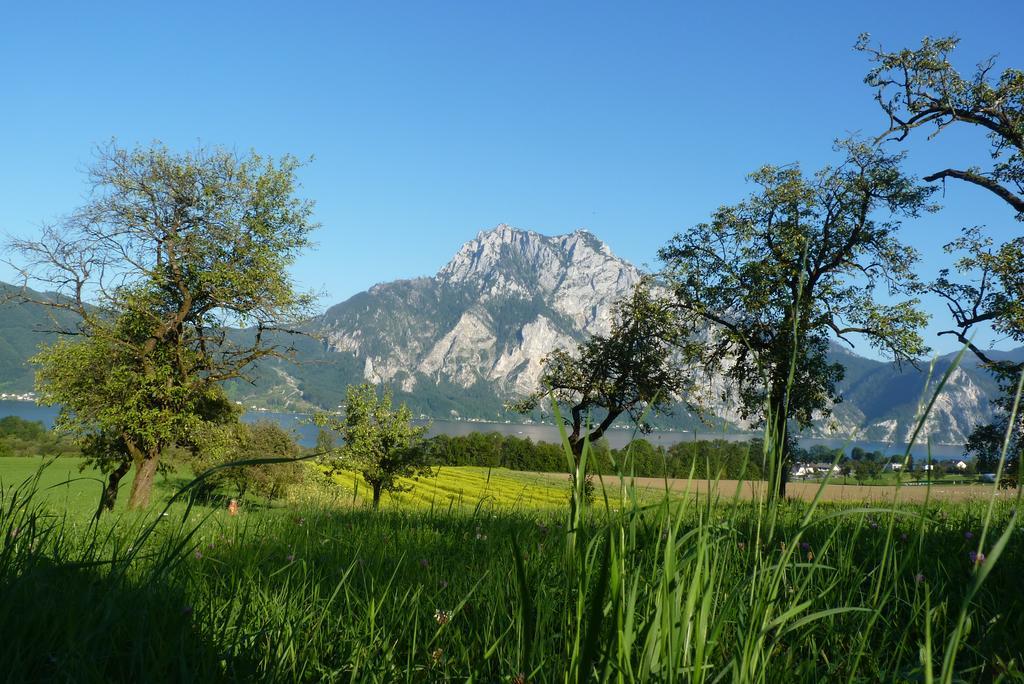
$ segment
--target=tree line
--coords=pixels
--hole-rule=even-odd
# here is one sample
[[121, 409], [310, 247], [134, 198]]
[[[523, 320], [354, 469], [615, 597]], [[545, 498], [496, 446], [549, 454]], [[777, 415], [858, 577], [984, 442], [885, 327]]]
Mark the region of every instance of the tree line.
[[79, 449], [73, 440], [49, 430], [39, 421], [31, 421], [15, 416], [6, 416], [0, 419], [0, 457], [77, 455]]
[[[706, 440], [676, 443], [666, 448], [643, 439], [637, 439], [621, 449], [611, 449], [605, 441], [598, 441], [593, 447], [588, 470], [606, 476], [621, 474], [643, 477], [687, 478], [693, 473], [697, 478], [716, 477], [724, 479], [762, 479], [763, 443], [758, 439], [746, 441]], [[419, 448], [423, 461], [434, 466], [475, 466], [539, 472], [565, 472], [567, 467], [566, 453], [562, 445], [492, 432], [458, 436], [438, 435], [425, 440]]]

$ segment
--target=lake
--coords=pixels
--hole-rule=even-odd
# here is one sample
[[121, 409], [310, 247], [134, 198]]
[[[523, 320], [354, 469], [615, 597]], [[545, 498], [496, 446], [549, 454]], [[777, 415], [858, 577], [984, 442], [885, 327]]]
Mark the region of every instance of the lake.
[[[428, 435], [445, 434], [452, 436], [466, 435], [472, 432], [492, 432], [524, 438], [528, 437], [534, 441], [558, 442], [560, 438], [557, 428], [552, 425], [472, 422], [474, 421], [433, 421]], [[302, 446], [311, 447], [316, 444], [317, 428], [308, 424], [309, 415], [255, 411], [246, 413], [242, 419], [247, 422], [271, 420], [296, 433]], [[718, 439], [733, 441], [747, 440], [757, 435], [714, 432], [694, 432], [658, 431], [642, 437], [657, 445], [668, 446], [683, 441]], [[858, 446], [869, 452], [879, 450], [888, 455], [904, 454], [906, 444], [863, 441], [852, 441], [844, 439], [800, 438], [800, 445], [806, 449], [820, 444], [832, 448], [841, 448], [848, 453], [852, 447]], [[31, 402], [1, 400], [0, 405], [0, 417], [14, 415], [28, 420], [41, 421], [50, 428], [57, 413], [57, 408], [37, 405]], [[931, 455], [937, 459], [955, 459], [964, 456], [961, 445], [932, 444]], [[612, 429], [605, 435], [612, 448], [622, 448], [634, 437], [634, 430]], [[927, 447], [918, 444], [911, 451], [917, 459], [927, 456]]]

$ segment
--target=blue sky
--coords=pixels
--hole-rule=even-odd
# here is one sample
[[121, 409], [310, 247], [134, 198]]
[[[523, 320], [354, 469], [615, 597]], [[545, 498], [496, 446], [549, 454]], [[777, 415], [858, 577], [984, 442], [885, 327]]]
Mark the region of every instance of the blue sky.
[[[963, 39], [957, 57], [963, 70], [997, 52], [1000, 65], [1024, 66], [1024, 3], [1003, 3], [998, 20], [962, 2], [818, 2], [618, 3], [277, 3], [9, 3], [0, 23], [0, 233], [25, 234], [83, 202], [83, 174], [95, 144], [114, 137], [126, 145], [157, 140], [180, 149], [200, 143], [316, 158], [301, 174], [304, 194], [317, 201], [318, 247], [296, 264], [295, 277], [305, 286], [327, 291], [329, 305], [380, 281], [433, 273], [476, 232], [503, 222], [553, 235], [585, 227], [609, 243], [617, 255], [654, 266], [655, 251], [676, 232], [703, 220], [719, 205], [739, 201], [751, 190], [743, 176], [764, 163], [800, 162], [807, 171], [835, 159], [830, 141], [851, 132], [877, 133], [885, 122], [862, 79], [869, 65], [851, 46], [862, 30], [891, 48], [917, 44], [922, 36], [955, 33]], [[942, 213], [905, 225], [904, 238], [923, 253], [922, 275], [931, 276], [947, 260], [940, 247], [965, 224], [985, 224], [1000, 237], [1021, 232], [1009, 208], [980, 190], [949, 184]], [[979, 132], [950, 131], [930, 143], [921, 135], [909, 145], [908, 167], [919, 174], [955, 164], [985, 163], [986, 141]], [[927, 303], [937, 316], [932, 332], [946, 321], [937, 302]], [[929, 337], [936, 349], [948, 352], [955, 344]]]

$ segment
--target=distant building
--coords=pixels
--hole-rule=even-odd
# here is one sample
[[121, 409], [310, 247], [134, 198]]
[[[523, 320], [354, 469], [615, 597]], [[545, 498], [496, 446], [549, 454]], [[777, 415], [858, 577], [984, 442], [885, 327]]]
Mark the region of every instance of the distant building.
[[962, 460], [955, 462], [954, 467], [961, 472], [968, 470], [968, 464]]
[[801, 464], [794, 466], [791, 470], [791, 476], [795, 478], [805, 478], [821, 476], [831, 473], [835, 475], [841, 473], [841, 468], [837, 465], [829, 463], [815, 463], [811, 464]]

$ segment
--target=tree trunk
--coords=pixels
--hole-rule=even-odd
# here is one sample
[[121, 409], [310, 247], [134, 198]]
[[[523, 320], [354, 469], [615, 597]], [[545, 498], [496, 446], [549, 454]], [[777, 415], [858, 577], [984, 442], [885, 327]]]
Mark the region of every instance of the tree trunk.
[[780, 499], [785, 499], [792, 454], [789, 435], [787, 434], [788, 420], [787, 391], [788, 377], [786, 383], [780, 382], [773, 383], [770, 402], [772, 413], [772, 421], [769, 434], [775, 454], [775, 464], [778, 487], [774, 494]]
[[779, 477], [778, 488], [777, 495], [779, 499], [785, 499], [790, 467], [790, 459], [788, 445], [788, 439], [783, 445], [783, 452], [780, 458], [781, 471]]
[[158, 465], [160, 454], [158, 450], [150, 450], [145, 453], [144, 457], [136, 461], [136, 470], [128, 505], [131, 510], [143, 509], [148, 507]]
[[381, 496], [382, 487], [382, 483], [378, 482], [374, 482], [372, 485], [373, 491], [373, 495], [372, 506], [374, 511], [377, 511], [379, 508], [379, 504]]
[[584, 445], [584, 441], [582, 438], [574, 440], [570, 435], [569, 441], [571, 452], [574, 457], [575, 464], [578, 465], [582, 456]]
[[118, 492], [119, 484], [121, 480], [127, 473], [131, 466], [131, 461], [123, 460], [108, 476], [108, 480], [101, 494], [100, 502], [94, 517], [97, 521], [104, 511], [109, 511], [113, 510]]

